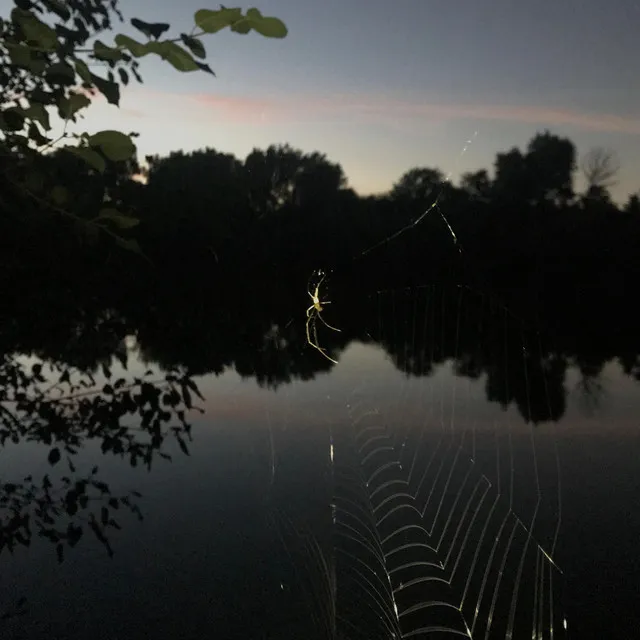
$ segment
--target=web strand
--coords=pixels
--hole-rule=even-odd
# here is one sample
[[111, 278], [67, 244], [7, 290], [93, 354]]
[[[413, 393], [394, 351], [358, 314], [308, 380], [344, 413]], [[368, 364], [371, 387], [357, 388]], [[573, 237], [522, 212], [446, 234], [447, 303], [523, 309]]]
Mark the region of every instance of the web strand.
[[[453, 170], [446, 176], [435, 200], [427, 209], [414, 220], [389, 236], [361, 252], [358, 257], [364, 256], [384, 245], [388, 244], [403, 234], [419, 225], [434, 209], [437, 210], [441, 218], [445, 224], [453, 240], [455, 246], [461, 251], [457, 236], [454, 231], [447, 218], [442, 211], [438, 203], [444, 192], [446, 183], [449, 183]], [[457, 159], [458, 163], [469, 147], [479, 132], [475, 131], [473, 135], [466, 142]]]
[[[494, 442], [494, 452], [488, 459], [479, 445], [471, 399], [474, 387], [467, 382], [467, 398], [453, 390], [432, 376], [423, 376], [435, 359], [439, 342], [445, 355], [448, 336], [453, 340], [454, 362], [460, 361], [460, 341], [465, 329], [463, 315], [467, 294], [458, 289], [457, 299], [448, 302], [433, 287], [377, 293], [377, 341], [389, 346], [398, 367], [414, 373], [400, 379], [404, 381], [388, 411], [367, 396], [367, 384], [360, 384], [348, 399], [349, 428], [336, 432], [335, 491], [337, 542], [351, 548], [340, 552], [338, 580], [352, 605], [362, 610], [362, 599], [370, 599], [364, 615], [372, 626], [355, 638], [418, 637], [430, 628], [469, 638], [557, 638], [561, 626], [554, 582], [560, 574], [551, 549], [546, 550], [534, 531], [542, 498], [539, 475], [538, 445], [529, 424], [518, 431], [508, 415], [497, 421], [481, 442]], [[535, 504], [532, 515], [518, 514], [514, 492], [516, 461], [514, 446], [527, 434], [534, 471]], [[509, 362], [509, 334], [518, 339], [504, 316], [504, 363]], [[531, 386], [525, 349], [521, 373], [528, 396]], [[345, 602], [338, 620], [349, 616]], [[509, 376], [507, 372], [506, 393], [510, 398]], [[424, 304], [417, 304], [420, 293], [426, 297]], [[415, 398], [418, 411], [414, 414], [411, 405]], [[507, 429], [498, 433], [500, 421]], [[531, 415], [530, 400], [526, 412]]]

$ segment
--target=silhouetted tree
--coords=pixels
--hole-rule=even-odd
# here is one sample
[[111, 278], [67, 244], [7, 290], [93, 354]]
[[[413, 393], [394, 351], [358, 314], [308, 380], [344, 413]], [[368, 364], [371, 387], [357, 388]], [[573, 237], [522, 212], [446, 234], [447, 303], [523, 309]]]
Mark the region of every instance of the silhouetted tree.
[[244, 169], [249, 198], [252, 208], [259, 217], [273, 213], [287, 204], [292, 204], [295, 187], [295, 180], [302, 166], [303, 158], [302, 152], [294, 149], [288, 145], [272, 145], [265, 150], [254, 149], [246, 158], [244, 164]]
[[632, 215], [640, 215], [640, 198], [637, 194], [633, 194], [629, 196], [629, 197], [624, 209], [625, 212]]
[[152, 230], [154, 244], [161, 243], [163, 255], [167, 253], [166, 241], [176, 248], [181, 246], [210, 256], [217, 261], [230, 242], [242, 234], [251, 218], [242, 163], [232, 155], [218, 152], [210, 148], [187, 153], [174, 151], [167, 157], [148, 157], [147, 184], [145, 191], [145, 210], [143, 216], [146, 230]]
[[574, 198], [573, 183], [573, 176], [576, 166], [576, 150], [574, 144], [568, 139], [557, 136], [547, 131], [538, 134], [528, 143], [526, 158], [526, 168], [531, 180], [531, 190], [530, 196], [534, 204], [550, 203], [556, 206], [565, 206]]
[[597, 187], [608, 189], [616, 184], [615, 178], [621, 167], [614, 151], [600, 147], [596, 147], [588, 151], [583, 158], [581, 164], [581, 169], [587, 184], [587, 191], [593, 187]]
[[499, 201], [515, 205], [526, 203], [531, 192], [530, 179], [527, 169], [526, 159], [520, 151], [516, 148], [512, 148], [509, 152], [497, 154], [495, 165], [494, 191]]
[[493, 186], [487, 170], [483, 169], [478, 171], [465, 173], [461, 176], [460, 187], [469, 197], [472, 202], [479, 202], [488, 203], [491, 199]]
[[551, 205], [558, 207], [566, 206], [574, 197], [573, 186], [573, 173], [575, 169], [575, 147], [571, 141], [546, 132], [537, 134], [529, 143], [525, 155], [516, 148], [504, 154], [498, 154], [495, 166], [496, 177], [494, 182], [497, 195], [504, 201], [515, 204], [525, 204], [530, 206]]
[[323, 208], [327, 206], [335, 205], [341, 189], [346, 186], [346, 177], [340, 165], [329, 162], [324, 154], [315, 153], [301, 157], [301, 166], [294, 180], [293, 202], [299, 207]]
[[431, 168], [414, 168], [404, 173], [401, 177], [393, 186], [390, 194], [392, 199], [407, 202], [418, 204], [422, 207], [427, 207], [436, 199], [444, 181], [444, 176], [440, 170]]

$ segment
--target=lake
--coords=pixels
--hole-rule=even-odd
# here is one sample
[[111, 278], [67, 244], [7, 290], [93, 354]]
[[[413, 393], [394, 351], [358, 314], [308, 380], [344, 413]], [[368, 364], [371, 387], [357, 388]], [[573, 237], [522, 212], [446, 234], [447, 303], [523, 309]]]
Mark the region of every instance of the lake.
[[[0, 612], [17, 613], [0, 622], [2, 638], [204, 638], [391, 638], [395, 637], [552, 638], [632, 638], [639, 628], [640, 561], [639, 381], [618, 357], [587, 366], [590, 354], [568, 354], [551, 345], [553, 338], [491, 301], [455, 288], [445, 295], [436, 287], [375, 292], [352, 314], [336, 300], [321, 312], [334, 331], [312, 313], [307, 340], [305, 306], [279, 314], [262, 310], [258, 330], [216, 335], [218, 344], [237, 345], [237, 356], [221, 364], [211, 343], [203, 338], [189, 356], [213, 372], [178, 373], [183, 328], [156, 330], [154, 345], [148, 327], [113, 343], [116, 356], [103, 359], [88, 382], [72, 389], [49, 365], [53, 361], [35, 353], [4, 360], [4, 388], [23, 389], [24, 397], [3, 395], [5, 442], [1, 451], [3, 540], [0, 577]], [[42, 361], [41, 380], [23, 379], [10, 371], [29, 371]], [[30, 533], [12, 515], [30, 513]], [[115, 401], [131, 389], [132, 407]], [[76, 367], [68, 382], [89, 379]], [[165, 357], [151, 355], [160, 343], [166, 344]], [[57, 423], [71, 425], [64, 436]]]

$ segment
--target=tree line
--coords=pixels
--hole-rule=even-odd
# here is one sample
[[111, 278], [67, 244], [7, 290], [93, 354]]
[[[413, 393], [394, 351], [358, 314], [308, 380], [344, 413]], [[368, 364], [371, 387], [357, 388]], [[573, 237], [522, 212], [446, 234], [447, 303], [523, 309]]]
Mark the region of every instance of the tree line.
[[[131, 278], [131, 257], [118, 250], [118, 245], [137, 251], [135, 271], [182, 283], [195, 274], [212, 279], [223, 273], [269, 273], [275, 277], [307, 277], [316, 268], [336, 269], [345, 273], [365, 267], [370, 280], [401, 281], [413, 272], [420, 280], [462, 261], [468, 273], [481, 274], [486, 282], [539, 289], [548, 270], [568, 281], [577, 279], [591, 284], [624, 272], [627, 278], [638, 277], [637, 245], [640, 238], [640, 202], [634, 193], [622, 207], [613, 202], [609, 190], [616, 172], [615, 157], [604, 149], [594, 149], [581, 161], [588, 187], [580, 194], [573, 188], [578, 168], [576, 148], [571, 141], [545, 131], [534, 136], [524, 151], [515, 148], [496, 157], [492, 178], [486, 169], [464, 174], [456, 187], [437, 168], [419, 167], [406, 171], [386, 194], [360, 197], [349, 185], [342, 167], [319, 152], [305, 153], [286, 144], [252, 151], [244, 161], [211, 148], [147, 157], [143, 165], [135, 158], [117, 162], [108, 160], [102, 173], [71, 154], [60, 151], [38, 157], [38, 170], [31, 169], [30, 179], [44, 182], [74, 216], [67, 219], [25, 197], [7, 184], [2, 185], [6, 200], [1, 223], [6, 262], [27, 271], [43, 263], [62, 271], [83, 262], [83, 272], [110, 272], [124, 263]], [[85, 229], [81, 222], [91, 220], [107, 205], [114, 213], [103, 229]]]

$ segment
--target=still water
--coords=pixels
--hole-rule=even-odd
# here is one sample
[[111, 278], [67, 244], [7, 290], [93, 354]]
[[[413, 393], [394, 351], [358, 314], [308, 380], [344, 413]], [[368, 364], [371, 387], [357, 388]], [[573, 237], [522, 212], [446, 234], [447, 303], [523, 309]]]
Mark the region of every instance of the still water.
[[[334, 365], [307, 344], [303, 355], [321, 369], [312, 376], [281, 376], [278, 384], [268, 376], [269, 366], [286, 371], [291, 329], [303, 333], [305, 326], [274, 326], [263, 336], [263, 376], [240, 376], [234, 368], [193, 379], [202, 398], [193, 393], [193, 404], [205, 411], [186, 411], [192, 434], [180, 432], [184, 446], [171, 436], [157, 448], [171, 460], [154, 455], [150, 469], [105, 447], [103, 437], [85, 438], [74, 453], [50, 464], [51, 442], [7, 441], [0, 454], [2, 481], [19, 483], [26, 476], [51, 478], [51, 493], [64, 494], [64, 477], [93, 477], [111, 492], [94, 491], [83, 508], [52, 516], [65, 530], [69, 520], [86, 530], [79, 542], [57, 554], [57, 544], [38, 534], [36, 504], [31, 543], [0, 555], [0, 612], [18, 607], [23, 614], [1, 621], [3, 638], [237, 638], [390, 638], [394, 637], [553, 638], [639, 638], [640, 558], [639, 383], [612, 360], [595, 379], [587, 379], [569, 361], [560, 376], [549, 353], [538, 352], [539, 344], [499, 325], [497, 342], [479, 331], [476, 351], [465, 346], [465, 313], [458, 311], [446, 333], [419, 309], [426, 295], [406, 305], [386, 298], [375, 300], [363, 340], [346, 341]], [[109, 379], [95, 375], [97, 387], [121, 377], [129, 381], [151, 369], [150, 379], [163, 378], [159, 367], [143, 360], [134, 339], [128, 340], [127, 368], [113, 361]], [[91, 533], [90, 512], [103, 524], [115, 519], [106, 543]], [[128, 436], [149, 443], [149, 432], [130, 419]], [[133, 492], [142, 520], [117, 501]], [[330, 332], [316, 326], [321, 345]], [[29, 369], [36, 358], [20, 360]], [[11, 510], [4, 503], [5, 526]]]

